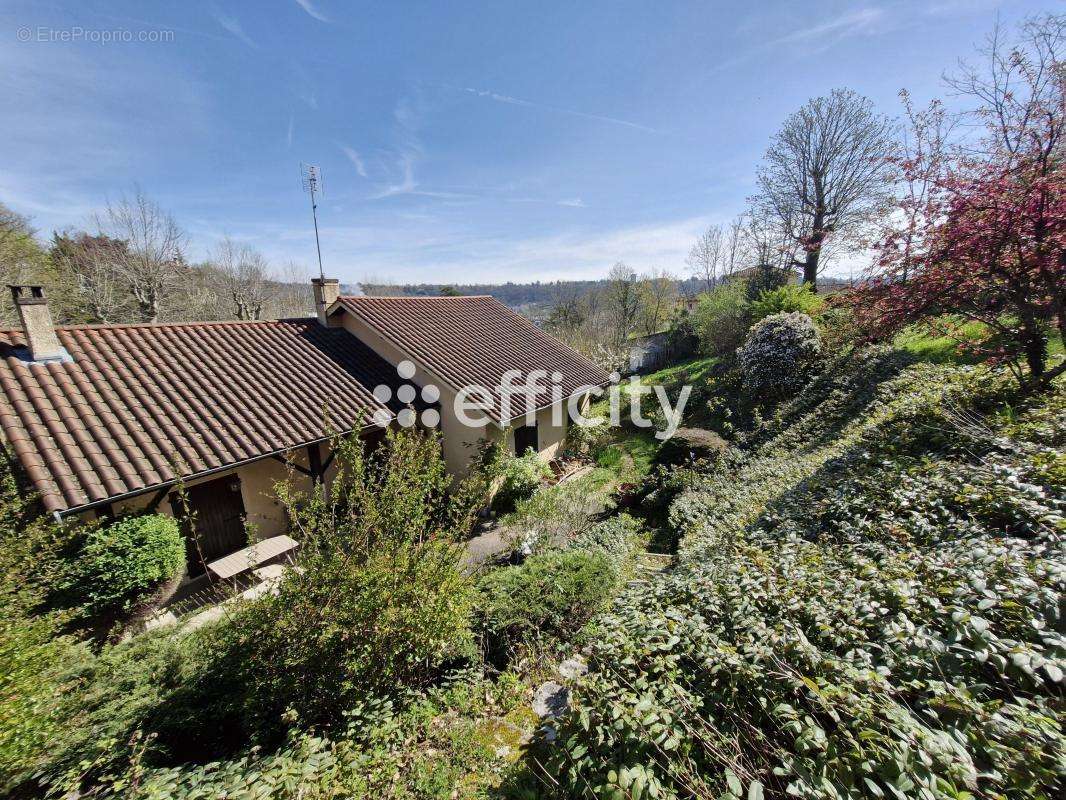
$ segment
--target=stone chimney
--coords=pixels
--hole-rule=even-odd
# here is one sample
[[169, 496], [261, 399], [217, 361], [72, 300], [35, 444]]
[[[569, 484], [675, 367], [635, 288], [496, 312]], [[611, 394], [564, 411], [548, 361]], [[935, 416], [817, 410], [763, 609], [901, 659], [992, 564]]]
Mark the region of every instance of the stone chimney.
[[326, 315], [326, 311], [333, 302], [337, 300], [340, 294], [339, 280], [334, 278], [313, 278], [312, 282], [316, 311], [320, 324], [326, 327], [332, 327]]
[[35, 362], [65, 359], [69, 356], [58, 340], [43, 286], [9, 285], [14, 304], [18, 312], [31, 358]]

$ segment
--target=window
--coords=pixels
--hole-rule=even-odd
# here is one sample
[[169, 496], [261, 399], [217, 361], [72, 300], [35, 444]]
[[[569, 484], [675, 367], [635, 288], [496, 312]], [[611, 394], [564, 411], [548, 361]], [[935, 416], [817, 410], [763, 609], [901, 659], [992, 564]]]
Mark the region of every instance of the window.
[[516, 455], [524, 455], [527, 449], [532, 448], [535, 452], [539, 452], [538, 426], [534, 423], [533, 425], [523, 425], [514, 429], [514, 450]]

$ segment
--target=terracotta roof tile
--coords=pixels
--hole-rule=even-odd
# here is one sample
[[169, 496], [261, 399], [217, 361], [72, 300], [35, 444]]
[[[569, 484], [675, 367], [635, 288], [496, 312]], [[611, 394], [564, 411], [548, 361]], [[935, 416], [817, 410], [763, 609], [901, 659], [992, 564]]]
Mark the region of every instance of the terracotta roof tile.
[[[456, 390], [469, 385], [481, 385], [494, 392], [496, 405], [489, 415], [497, 422], [501, 421], [501, 407], [498, 390], [503, 373], [518, 369], [523, 375], [536, 370], [561, 373], [563, 397], [568, 397], [581, 387], [606, 385], [610, 378], [599, 366], [546, 333], [533, 323], [490, 296], [436, 297], [387, 297], [343, 296], [329, 309], [332, 315], [343, 309], [362, 319], [428, 370], [438, 376]], [[551, 402], [550, 391], [546, 386], [537, 399], [538, 407]], [[513, 400], [511, 417], [519, 416], [523, 409], [520, 398]]]
[[400, 385], [392, 367], [356, 338], [341, 329], [324, 329], [314, 319], [285, 321], [112, 326], [82, 326], [57, 329], [58, 338], [74, 360], [30, 365], [23, 360], [22, 332], [0, 331], [0, 428], [50, 511], [66, 511], [317, 440], [326, 435], [325, 414], [334, 430], [346, 430], [369, 423], [371, 414], [385, 407], [371, 395], [376, 384]]

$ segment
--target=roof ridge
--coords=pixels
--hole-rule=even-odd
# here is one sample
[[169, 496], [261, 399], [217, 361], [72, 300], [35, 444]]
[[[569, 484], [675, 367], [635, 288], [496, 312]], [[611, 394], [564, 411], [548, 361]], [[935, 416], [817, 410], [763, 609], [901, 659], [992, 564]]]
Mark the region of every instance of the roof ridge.
[[[69, 325], [55, 325], [56, 330], [113, 330], [134, 328], [139, 329], [154, 329], [180, 327], [246, 326], [275, 324], [280, 323], [302, 323], [317, 322], [313, 316], [257, 320], [210, 320], [176, 321], [145, 323], [88, 323]], [[23, 333], [22, 328], [0, 328], [0, 333]]]
[[419, 300], [452, 301], [467, 299], [497, 299], [494, 295], [488, 294], [479, 294], [475, 295], [442, 296], [434, 295], [389, 295], [385, 296], [353, 295], [339, 295], [338, 300]]

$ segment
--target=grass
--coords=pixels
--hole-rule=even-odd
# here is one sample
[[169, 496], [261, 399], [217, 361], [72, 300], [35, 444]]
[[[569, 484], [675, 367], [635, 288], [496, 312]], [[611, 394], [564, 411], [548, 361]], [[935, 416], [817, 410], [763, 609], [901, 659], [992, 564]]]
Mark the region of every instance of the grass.
[[[982, 360], [979, 356], [960, 350], [957, 339], [949, 336], [939, 335], [925, 325], [918, 324], [909, 327], [897, 335], [893, 342], [895, 347], [911, 354], [920, 360], [938, 364], [954, 364], [961, 365], [978, 363]], [[981, 323], [972, 321], [962, 324], [958, 329], [960, 338], [979, 340], [987, 335], [987, 327]], [[1049, 335], [1048, 348], [1049, 357], [1055, 359], [1065, 355], [1062, 340], [1056, 335]]]
[[709, 372], [718, 360], [718, 356], [702, 356], [674, 364], [641, 377], [642, 384], [651, 385], [658, 384], [667, 385], [682, 383], [690, 383], [705, 380]]
[[620, 482], [630, 482], [647, 475], [650, 471], [652, 462], [661, 444], [652, 433], [644, 431], [619, 431], [615, 440], [605, 445], [594, 454], [596, 464], [613, 475]]

